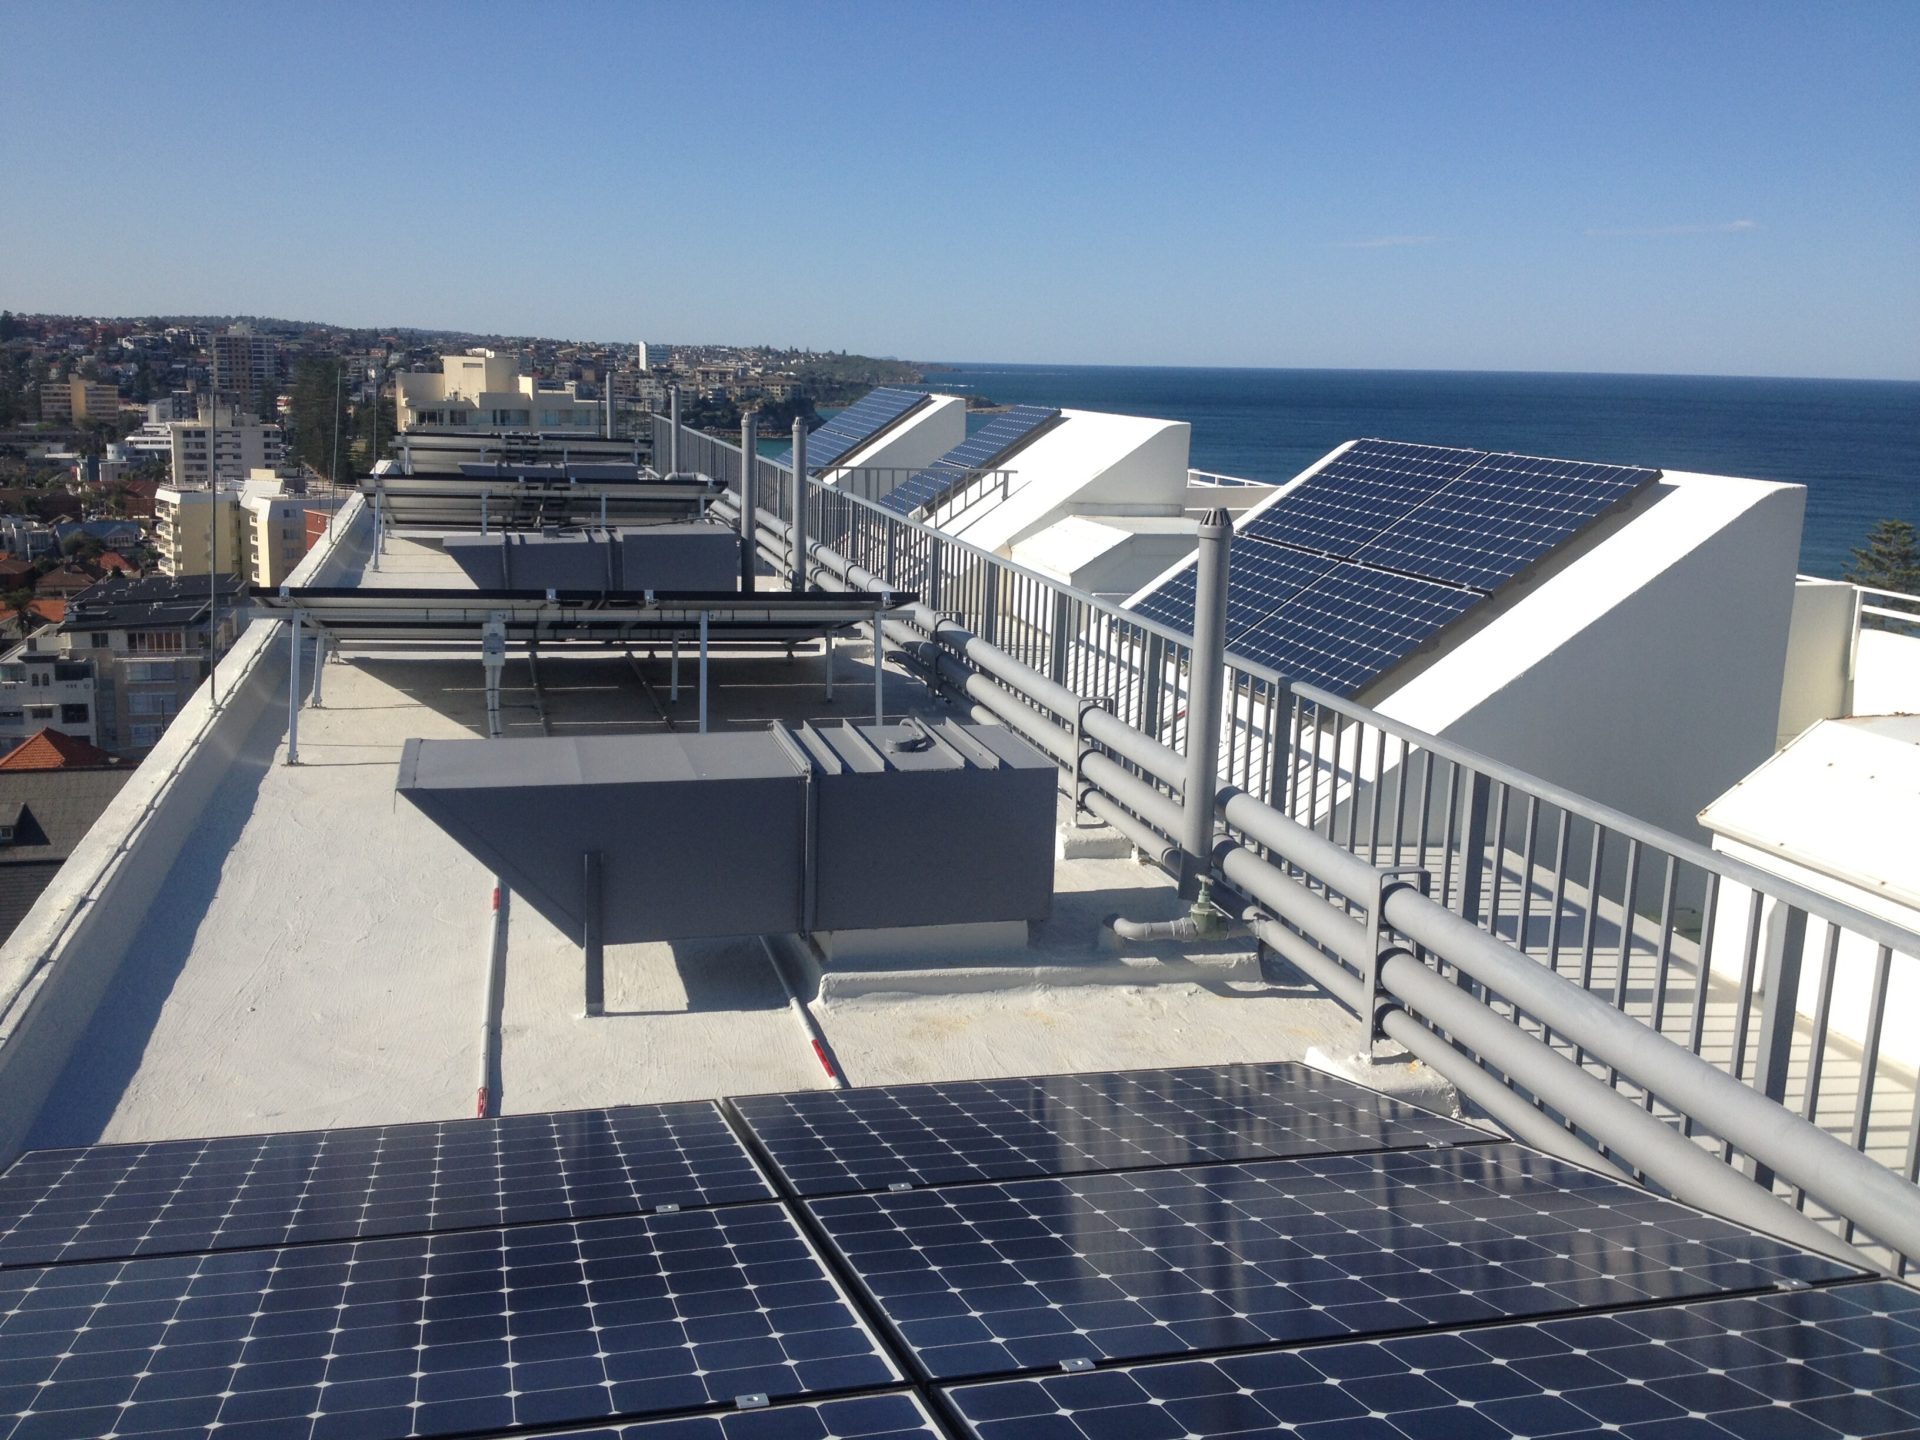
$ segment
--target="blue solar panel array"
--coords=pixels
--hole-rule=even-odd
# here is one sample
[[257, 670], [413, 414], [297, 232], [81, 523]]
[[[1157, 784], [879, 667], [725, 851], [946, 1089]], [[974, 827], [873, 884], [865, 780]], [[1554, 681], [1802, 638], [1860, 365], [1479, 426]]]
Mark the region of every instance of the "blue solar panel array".
[[[810, 473], [829, 468], [927, 400], [926, 393], [883, 387], [873, 391], [808, 434], [807, 463]], [[790, 467], [794, 457], [790, 446], [776, 457], [776, 464]]]
[[[1414, 653], [1485, 598], [1658, 478], [1658, 471], [1372, 440], [1357, 442], [1288, 495], [1238, 526], [1229, 563], [1226, 645], [1234, 655], [1344, 695], [1354, 694]], [[1195, 572], [1190, 564], [1135, 603], [1136, 612], [1189, 635], [1193, 627]]]
[[1477, 1440], [1482, 1437], [1913, 1437], [1920, 1418], [1920, 1294], [1297, 1064], [1262, 1064], [897, 1086], [481, 1121], [29, 1154], [0, 1183], [0, 1440], [197, 1436], [204, 1440], [395, 1440], [407, 1436], [676, 1440], [1205, 1440], [1293, 1433], [1307, 1440]]
[[974, 1440], [1093, 1440], [1097, 1437], [1179, 1440], [1295, 1435], [1319, 1440], [1489, 1440], [1517, 1436], [1588, 1440], [1822, 1440], [1920, 1436], [1920, 1291], [1880, 1282], [1420, 1336], [955, 1387], [947, 1394]]
[[1384, 1334], [1851, 1277], [1859, 1272], [1596, 1174], [1508, 1144], [1000, 1182], [810, 1200], [808, 1207], [927, 1377], [945, 1380], [1357, 1335]]
[[1058, 417], [1061, 411], [1035, 406], [1015, 406], [993, 418], [927, 468], [910, 476], [879, 502], [901, 515], [913, 515], [936, 505], [980, 471], [992, 469]]
[[30, 1152], [0, 1177], [0, 1266], [234, 1249], [645, 1211], [664, 1205], [695, 1206], [772, 1198], [772, 1192], [711, 1101], [460, 1121]]
[[731, 1102], [792, 1189], [809, 1196], [987, 1179], [1472, 1142], [1485, 1133], [1297, 1063], [1276, 1063], [865, 1088], [740, 1098]]

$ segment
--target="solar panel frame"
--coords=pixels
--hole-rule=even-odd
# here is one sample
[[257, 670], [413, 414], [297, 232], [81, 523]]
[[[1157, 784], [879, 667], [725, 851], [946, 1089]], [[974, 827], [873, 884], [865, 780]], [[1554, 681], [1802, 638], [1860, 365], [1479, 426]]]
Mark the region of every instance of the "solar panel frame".
[[20, 1422], [12, 1436], [199, 1433], [214, 1423], [245, 1436], [248, 1424], [300, 1423], [313, 1440], [382, 1440], [667, 1413], [730, 1404], [742, 1395], [807, 1396], [899, 1385], [900, 1373], [785, 1208], [766, 1204], [267, 1250], [104, 1262], [0, 1273], [0, 1401]]
[[1920, 1434], [1920, 1293], [1892, 1282], [1878, 1281], [1391, 1339], [1118, 1367], [1087, 1374], [1040, 1376], [948, 1388], [942, 1396], [972, 1440], [1020, 1440], [1041, 1435], [1163, 1437], [1211, 1440], [1259, 1435], [1461, 1437], [1512, 1435], [1583, 1437], [1622, 1433], [1630, 1440], [1719, 1436], [1885, 1437]]
[[1508, 1144], [1057, 1177], [810, 1199], [804, 1205], [923, 1375], [936, 1381], [1288, 1344], [1347, 1335], [1378, 1335], [1857, 1277], [1860, 1272], [1607, 1177]]
[[739, 1097], [728, 1102], [790, 1191], [808, 1197], [923, 1185], [1318, 1153], [1333, 1153], [1485, 1141], [1487, 1133], [1294, 1061], [900, 1085]]
[[882, 496], [878, 503], [902, 515], [912, 515], [934, 507], [978, 472], [996, 467], [998, 462], [1037, 437], [1038, 432], [1060, 416], [1060, 410], [1042, 406], [1019, 405], [995, 416], [959, 444]]
[[1356, 561], [1490, 593], [1522, 573], [1560, 545], [1653, 484], [1660, 472], [1648, 469], [1492, 453], [1353, 553]]
[[772, 1406], [708, 1415], [638, 1421], [587, 1430], [519, 1432], [519, 1440], [652, 1440], [910, 1440], [944, 1440], [944, 1435], [916, 1396], [904, 1391], [817, 1401], [792, 1401]]
[[[831, 468], [849, 454], [901, 419], [930, 398], [927, 393], [879, 386], [808, 434], [807, 467], [810, 473]], [[776, 465], [791, 469], [794, 453], [790, 445], [773, 460]]]
[[259, 1247], [637, 1212], [668, 1206], [700, 1207], [768, 1200], [775, 1193], [714, 1102], [699, 1101], [466, 1120], [27, 1152], [0, 1177], [0, 1267]]

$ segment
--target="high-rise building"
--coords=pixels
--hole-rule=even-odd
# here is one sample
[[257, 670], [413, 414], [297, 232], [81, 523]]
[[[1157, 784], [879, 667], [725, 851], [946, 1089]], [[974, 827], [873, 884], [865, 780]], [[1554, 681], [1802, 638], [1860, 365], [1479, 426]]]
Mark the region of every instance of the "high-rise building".
[[213, 386], [216, 391], [249, 402], [256, 396], [262, 383], [277, 379], [278, 371], [277, 347], [271, 339], [256, 335], [245, 327], [236, 327], [212, 337], [210, 347], [212, 358]]
[[653, 370], [670, 368], [673, 360], [673, 347], [669, 345], [641, 341], [638, 345], [638, 367], [643, 370]]
[[177, 487], [202, 487], [212, 483], [216, 475], [222, 485], [239, 486], [254, 469], [277, 469], [283, 457], [283, 433], [280, 425], [263, 423], [247, 411], [229, 406], [204, 406], [193, 421], [174, 421], [168, 425], [172, 483]]

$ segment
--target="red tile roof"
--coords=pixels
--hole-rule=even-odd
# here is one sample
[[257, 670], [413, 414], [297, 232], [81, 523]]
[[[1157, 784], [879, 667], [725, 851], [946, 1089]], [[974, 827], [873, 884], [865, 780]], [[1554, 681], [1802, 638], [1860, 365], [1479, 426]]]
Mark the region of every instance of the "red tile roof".
[[100, 768], [115, 763], [113, 756], [86, 741], [49, 727], [26, 739], [0, 759], [0, 771]]

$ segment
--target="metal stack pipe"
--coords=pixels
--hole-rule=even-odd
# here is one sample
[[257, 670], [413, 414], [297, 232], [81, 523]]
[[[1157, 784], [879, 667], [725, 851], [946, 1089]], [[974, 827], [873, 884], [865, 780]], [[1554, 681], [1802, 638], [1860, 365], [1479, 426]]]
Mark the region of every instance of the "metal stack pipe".
[[668, 456], [668, 476], [677, 476], [680, 472], [681, 419], [680, 392], [678, 385], [673, 385], [669, 392], [669, 408], [670, 422]]
[[1231, 519], [1226, 510], [1219, 508], [1208, 511], [1199, 524], [1193, 644], [1189, 677], [1183, 804], [1181, 895], [1190, 899], [1211, 867], [1215, 818], [1214, 794], [1217, 780], [1222, 695], [1225, 682], [1225, 628]]
[[807, 429], [804, 419], [795, 418], [792, 429], [792, 473], [793, 477], [791, 523], [791, 588], [797, 594], [807, 589], [807, 529], [806, 506], [807, 474]]
[[756, 552], [757, 496], [756, 492], [757, 412], [749, 411], [743, 415], [741, 424], [739, 522], [741, 561], [741, 592], [752, 593], [756, 588]]

